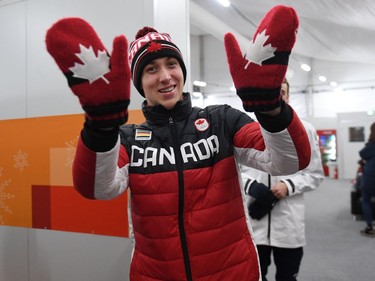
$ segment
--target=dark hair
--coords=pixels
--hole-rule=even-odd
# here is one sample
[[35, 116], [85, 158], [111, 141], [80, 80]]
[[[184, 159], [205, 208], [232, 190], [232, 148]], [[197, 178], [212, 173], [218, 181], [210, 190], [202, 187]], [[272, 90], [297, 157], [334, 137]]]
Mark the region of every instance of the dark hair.
[[370, 135], [368, 141], [370, 143], [375, 143], [375, 121], [370, 127]]

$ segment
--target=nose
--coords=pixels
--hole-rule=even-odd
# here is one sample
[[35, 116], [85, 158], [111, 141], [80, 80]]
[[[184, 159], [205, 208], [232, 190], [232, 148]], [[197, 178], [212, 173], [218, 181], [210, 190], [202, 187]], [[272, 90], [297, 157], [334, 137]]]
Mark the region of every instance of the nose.
[[170, 78], [171, 80], [171, 75], [169, 69], [165, 67], [162, 67], [160, 71], [160, 82], [169, 82]]

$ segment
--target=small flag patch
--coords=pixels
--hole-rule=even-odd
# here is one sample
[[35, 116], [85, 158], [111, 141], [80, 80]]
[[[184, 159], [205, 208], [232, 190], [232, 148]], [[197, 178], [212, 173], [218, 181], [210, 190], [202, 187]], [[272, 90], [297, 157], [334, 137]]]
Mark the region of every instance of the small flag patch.
[[138, 129], [137, 128], [135, 135], [135, 140], [151, 140], [152, 132], [148, 130]]

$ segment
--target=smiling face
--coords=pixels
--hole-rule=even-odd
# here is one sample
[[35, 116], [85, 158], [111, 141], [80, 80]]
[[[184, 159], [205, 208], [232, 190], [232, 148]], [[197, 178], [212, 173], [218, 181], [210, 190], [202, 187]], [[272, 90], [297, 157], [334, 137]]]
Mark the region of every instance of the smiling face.
[[152, 106], [161, 105], [168, 110], [173, 109], [177, 102], [182, 99], [183, 95], [184, 76], [178, 60], [172, 57], [162, 57], [152, 61], [143, 68], [141, 83], [148, 106]]

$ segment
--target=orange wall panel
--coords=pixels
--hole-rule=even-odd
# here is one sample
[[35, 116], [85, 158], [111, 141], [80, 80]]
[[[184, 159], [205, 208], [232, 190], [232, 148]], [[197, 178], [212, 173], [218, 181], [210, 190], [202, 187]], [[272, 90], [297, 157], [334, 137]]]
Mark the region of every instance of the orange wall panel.
[[[45, 228], [122, 236], [127, 235], [127, 198], [126, 194], [117, 199], [103, 202], [86, 200], [73, 189], [71, 171], [77, 142], [84, 120], [83, 114], [17, 119], [0, 121], [0, 225], [44, 228], [43, 224], [46, 224]], [[129, 110], [129, 123], [141, 123], [145, 120], [141, 110]], [[46, 210], [50, 210], [48, 214], [44, 214]], [[121, 227], [119, 221], [123, 221]]]

